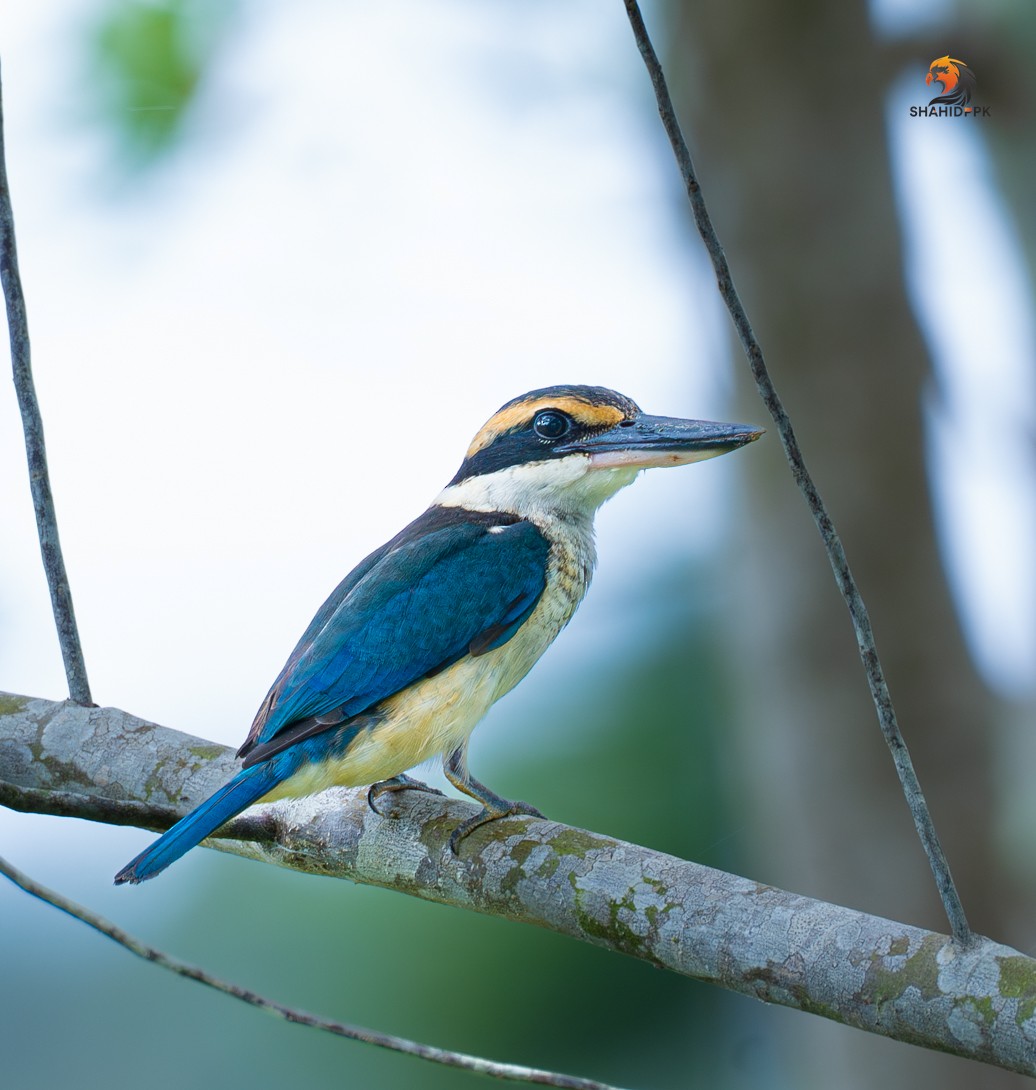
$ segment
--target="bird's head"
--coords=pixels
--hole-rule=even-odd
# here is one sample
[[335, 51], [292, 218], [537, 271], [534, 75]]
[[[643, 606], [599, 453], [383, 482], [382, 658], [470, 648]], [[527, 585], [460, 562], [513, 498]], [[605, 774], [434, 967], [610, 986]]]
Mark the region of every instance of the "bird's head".
[[764, 432], [759, 427], [645, 415], [632, 400], [607, 388], [573, 385], [537, 389], [505, 403], [477, 433], [458, 472], [436, 502], [473, 509], [509, 511], [518, 514], [589, 515], [646, 468], [680, 465], [725, 454], [759, 438]]

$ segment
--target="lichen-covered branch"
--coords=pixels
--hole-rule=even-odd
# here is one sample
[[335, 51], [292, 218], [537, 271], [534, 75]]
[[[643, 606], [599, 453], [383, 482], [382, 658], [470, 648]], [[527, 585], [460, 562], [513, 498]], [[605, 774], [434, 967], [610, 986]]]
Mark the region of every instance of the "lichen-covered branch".
[[[384, 817], [370, 811], [363, 790], [336, 790], [306, 799], [253, 808], [208, 845], [295, 869], [393, 888], [422, 898], [537, 924], [705, 981], [910, 1043], [940, 1049], [1031, 1075], [1036, 1074], [1036, 961], [981, 937], [963, 947], [946, 936], [800, 896], [607, 837], [544, 820], [521, 817], [494, 822], [470, 835], [456, 860], [446, 847], [450, 831], [473, 810], [470, 804], [410, 790], [381, 800], [394, 808]], [[0, 694], [0, 803], [16, 809], [164, 829], [228, 778], [237, 766], [230, 750], [133, 717], [121, 711]]]

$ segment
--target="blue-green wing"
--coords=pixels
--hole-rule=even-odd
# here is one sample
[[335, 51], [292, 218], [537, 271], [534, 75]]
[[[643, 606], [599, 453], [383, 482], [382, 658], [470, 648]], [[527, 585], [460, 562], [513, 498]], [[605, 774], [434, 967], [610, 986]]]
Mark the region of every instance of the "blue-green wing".
[[544, 590], [550, 545], [533, 523], [473, 515], [456, 509], [444, 515], [441, 510], [433, 522], [419, 520], [363, 563], [343, 581], [315, 617], [270, 692], [240, 753], [247, 756], [246, 766], [361, 713], [418, 680], [438, 672], [468, 654], [481, 654], [507, 643], [532, 612]]

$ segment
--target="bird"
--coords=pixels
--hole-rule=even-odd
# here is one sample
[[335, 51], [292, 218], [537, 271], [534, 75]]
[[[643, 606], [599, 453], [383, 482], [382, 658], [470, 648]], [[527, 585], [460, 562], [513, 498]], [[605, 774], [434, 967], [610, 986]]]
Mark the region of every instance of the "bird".
[[530, 391], [505, 403], [475, 435], [456, 474], [423, 514], [354, 567], [318, 610], [268, 692], [238, 753], [242, 770], [119, 871], [114, 883], [138, 883], [153, 877], [253, 803], [312, 794], [332, 786], [368, 786], [371, 809], [385, 792], [427, 787], [406, 772], [439, 755], [447, 781], [483, 807], [453, 830], [448, 845], [456, 856], [463, 839], [483, 824], [510, 815], [543, 816], [529, 804], [501, 798], [469, 773], [467, 756], [470, 734], [492, 705], [521, 681], [570, 620], [588, 588], [596, 560], [593, 521], [599, 507], [646, 468], [683, 465], [733, 451], [759, 438], [764, 430], [753, 426], [647, 415], [628, 397], [599, 386], [558, 385]]

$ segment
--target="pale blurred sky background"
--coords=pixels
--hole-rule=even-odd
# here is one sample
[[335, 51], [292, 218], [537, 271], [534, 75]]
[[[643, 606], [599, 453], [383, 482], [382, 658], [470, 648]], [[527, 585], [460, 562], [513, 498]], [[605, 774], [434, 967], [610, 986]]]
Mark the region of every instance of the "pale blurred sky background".
[[[180, 5], [207, 61], [172, 150], [145, 164], [113, 122], [96, 40], [121, 4], [89, 0], [8, 4], [0, 15], [7, 158], [57, 512], [94, 699], [202, 737], [238, 745], [266, 688], [315, 609], [348, 568], [422, 510], [453, 473], [472, 434], [500, 403], [530, 388], [566, 381], [614, 386], [652, 412], [733, 420], [726, 321], [680, 201], [679, 182], [620, 3], [247, 2]], [[989, 684], [1014, 700], [1031, 695], [1036, 661], [1033, 456], [1034, 340], [1027, 269], [990, 178], [980, 125], [905, 128], [905, 106], [927, 101], [916, 71], [904, 74], [888, 104], [889, 133], [906, 236], [909, 283], [949, 395], [935, 423], [933, 477], [968, 642]], [[665, 572], [698, 563], [738, 534], [767, 532], [731, 519], [743, 457], [779, 457], [774, 435], [760, 448], [678, 472], [649, 474], [603, 510], [598, 521], [600, 566], [591, 595], [554, 650], [475, 734], [471, 766], [484, 779], [511, 761], [581, 760], [594, 777], [594, 725], [572, 715], [561, 731], [553, 712], [625, 667], [657, 630], [702, 606], [673, 599]], [[110, 877], [148, 838], [149, 833], [0, 811], [0, 838], [14, 863], [156, 941], [186, 942], [196, 911], [207, 922], [191, 958], [220, 957], [236, 931], [228, 907], [200, 909], [220, 867], [233, 869], [233, 888], [265, 898], [263, 869], [197, 851], [168, 878], [131, 892], [110, 890]], [[44, 1027], [48, 989], [88, 997], [69, 981], [115, 975], [125, 995], [153, 996], [146, 966], [130, 985], [124, 958], [3, 886], [0, 964], [15, 965], [16, 948], [52, 950], [43, 991], [16, 1001], [24, 1036], [4, 1043], [21, 1086], [50, 1085], [75, 1069], [38, 1057], [52, 1031], [84, 1060], [77, 1086], [119, 1085], [97, 1042], [110, 1029], [112, 1056], [143, 1057], [112, 1023]], [[58, 699], [66, 693], [33, 522], [16, 401], [10, 386], [0, 400], [0, 503], [4, 512], [0, 577], [0, 689]], [[440, 1085], [421, 1068], [380, 1067], [346, 1044], [326, 1060], [391, 1085]], [[226, 1085], [273, 1086], [277, 1060], [239, 1068], [217, 1034], [205, 1054]], [[743, 1084], [757, 1085], [773, 1031], [746, 1014]], [[885, 1], [874, 18], [883, 32], [939, 16], [938, 7]], [[950, 246], [967, 250], [971, 275], [954, 293], [931, 291], [931, 268], [950, 263]], [[934, 162], [961, 163], [951, 199], [967, 211], [948, 211], [931, 185]], [[175, 1018], [199, 1000], [176, 985], [155, 1017]], [[352, 930], [365, 909], [340, 896], [341, 928]], [[309, 886], [279, 873], [273, 880], [298, 904]], [[368, 965], [368, 991], [406, 970]], [[999, 423], [998, 442], [945, 443], [946, 434], [986, 435]], [[361, 1016], [403, 1033], [386, 1007]], [[576, 808], [550, 816], [592, 825]], [[144, 1082], [167, 1086], [165, 1073], [148, 1070]], [[498, 788], [540, 801], [516, 782]], [[343, 1085], [327, 1073], [304, 1085]], [[738, 836], [736, 816], [717, 835]], [[761, 404], [747, 421], [768, 424]]]

